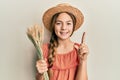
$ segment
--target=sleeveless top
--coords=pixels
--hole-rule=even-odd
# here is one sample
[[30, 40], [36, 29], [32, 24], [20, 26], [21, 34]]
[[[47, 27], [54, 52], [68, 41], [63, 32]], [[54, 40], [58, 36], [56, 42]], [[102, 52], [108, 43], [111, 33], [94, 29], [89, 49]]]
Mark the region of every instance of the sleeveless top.
[[[70, 51], [64, 54], [55, 54], [53, 65], [51, 69], [52, 69], [53, 73], [53, 76], [49, 79], [52, 80], [75, 80], [76, 72], [78, 63], [79, 63], [77, 51], [77, 48], [75, 47], [74, 46], [73, 50]], [[48, 58], [48, 54], [49, 50], [48, 48], [49, 44], [44, 44], [42, 48], [43, 52], [44, 59], [45, 57], [47, 59]], [[79, 44], [75, 43], [73, 44], [79, 46]]]

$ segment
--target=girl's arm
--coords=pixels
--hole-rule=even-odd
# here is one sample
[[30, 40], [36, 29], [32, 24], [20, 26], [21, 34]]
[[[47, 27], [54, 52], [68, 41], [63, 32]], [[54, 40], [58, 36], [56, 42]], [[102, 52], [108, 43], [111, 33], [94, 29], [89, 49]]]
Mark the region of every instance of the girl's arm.
[[36, 63], [36, 67], [38, 72], [36, 74], [36, 80], [44, 80], [44, 78], [43, 73], [47, 71], [48, 70], [46, 61], [44, 60], [38, 60]]
[[79, 56], [78, 54], [79, 59], [79, 63], [76, 75], [76, 79], [74, 80], [88, 80], [87, 69], [87, 58], [89, 51], [88, 47], [85, 43], [85, 34], [87, 33], [84, 32], [82, 37], [81, 44], [78, 49], [78, 52]]
[[43, 75], [39, 73], [36, 73], [36, 80], [44, 80]]
[[74, 80], [88, 80], [87, 69], [87, 60], [83, 61], [78, 65], [78, 67], [76, 77], [76, 79]]

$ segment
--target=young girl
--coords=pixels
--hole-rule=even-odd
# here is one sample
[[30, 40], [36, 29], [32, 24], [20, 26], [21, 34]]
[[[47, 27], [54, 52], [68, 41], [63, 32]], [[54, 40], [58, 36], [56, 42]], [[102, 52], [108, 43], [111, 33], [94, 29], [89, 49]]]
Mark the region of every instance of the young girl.
[[43, 78], [43, 74], [46, 70], [47, 71], [49, 72], [49, 76], [50, 80], [88, 80], [87, 73], [87, 62], [88, 48], [84, 41], [85, 32], [83, 35], [81, 42], [81, 44], [75, 43], [74, 42], [70, 40], [70, 38], [75, 30], [77, 30], [82, 25], [84, 17], [80, 10], [70, 5], [66, 4], [60, 4], [55, 7], [53, 7], [49, 9], [44, 13], [43, 18], [43, 22], [46, 28], [52, 33], [50, 41], [50, 43], [43, 44], [42, 50], [43, 48], [43, 54], [45, 59], [43, 60], [38, 60], [36, 63], [36, 65], [38, 72], [36, 76], [36, 79], [39, 80], [44, 80]]

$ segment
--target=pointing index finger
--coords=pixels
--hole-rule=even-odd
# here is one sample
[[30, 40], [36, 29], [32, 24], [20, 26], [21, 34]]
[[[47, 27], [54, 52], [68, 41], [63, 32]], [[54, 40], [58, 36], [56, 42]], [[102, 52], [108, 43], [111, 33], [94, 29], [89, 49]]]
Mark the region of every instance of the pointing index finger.
[[83, 33], [81, 43], [85, 43], [85, 37], [86, 33], [84, 31]]

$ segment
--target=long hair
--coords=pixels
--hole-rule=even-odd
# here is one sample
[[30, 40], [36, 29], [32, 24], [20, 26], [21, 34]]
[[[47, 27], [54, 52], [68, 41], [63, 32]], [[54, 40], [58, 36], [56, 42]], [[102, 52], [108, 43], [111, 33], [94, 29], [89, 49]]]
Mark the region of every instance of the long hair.
[[[52, 18], [51, 20], [50, 27], [51, 30], [50, 31], [52, 32], [50, 40], [49, 51], [48, 59], [49, 67], [50, 69], [53, 65], [55, 54], [56, 49], [58, 45], [58, 38], [56, 34], [55, 33], [54, 29], [56, 21], [56, 20], [61, 13], [65, 13], [67, 13], [71, 18], [73, 22], [73, 30], [71, 36], [73, 34], [75, 27], [76, 23], [76, 19], [74, 15], [68, 12], [60, 12], [60, 13], [56, 13]], [[51, 73], [51, 72], [50, 71], [50, 73]]]

